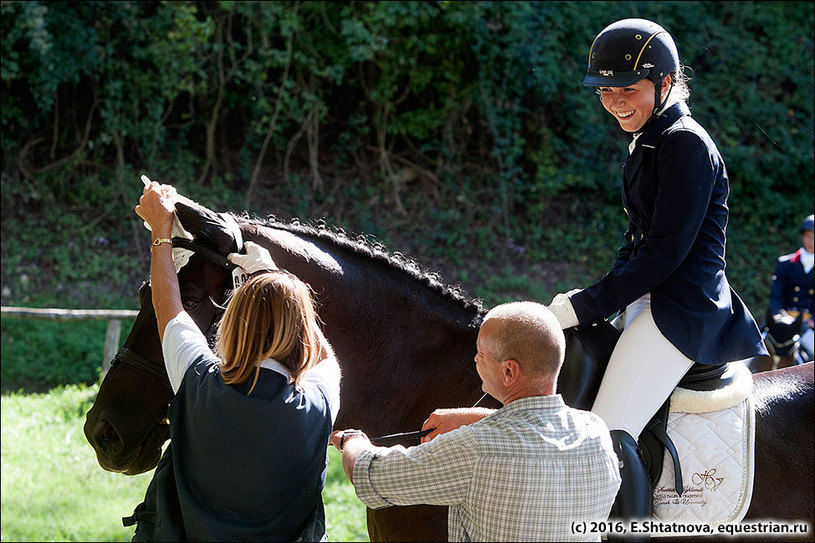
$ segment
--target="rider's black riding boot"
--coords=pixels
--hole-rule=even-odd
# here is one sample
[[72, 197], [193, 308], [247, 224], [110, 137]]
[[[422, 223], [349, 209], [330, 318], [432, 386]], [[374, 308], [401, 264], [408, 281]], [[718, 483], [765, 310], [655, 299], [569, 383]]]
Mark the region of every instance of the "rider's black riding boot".
[[608, 541], [649, 541], [649, 536], [640, 534], [631, 534], [631, 521], [639, 521], [641, 526], [643, 521], [650, 521], [652, 516], [652, 492], [650, 476], [641, 454], [637, 441], [628, 433], [622, 430], [611, 430], [611, 435], [614, 448], [620, 462], [621, 486], [611, 510], [610, 519], [623, 521], [628, 532], [623, 536], [616, 534], [608, 534]]

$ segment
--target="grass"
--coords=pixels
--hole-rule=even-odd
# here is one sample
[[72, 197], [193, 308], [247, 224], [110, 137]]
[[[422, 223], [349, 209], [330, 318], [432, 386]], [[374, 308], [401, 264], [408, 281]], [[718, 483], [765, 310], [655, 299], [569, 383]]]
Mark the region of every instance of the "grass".
[[[2, 452], [0, 537], [1, 541], [129, 541], [135, 529], [122, 527], [121, 517], [129, 515], [142, 499], [153, 472], [131, 477], [104, 471], [97, 463], [94, 452], [85, 439], [82, 428], [85, 415], [96, 395], [97, 386], [79, 385], [59, 386], [46, 393], [27, 394], [13, 391], [2, 395]], [[329, 541], [368, 541], [365, 519], [365, 508], [356, 497], [342, 470], [339, 454], [330, 447], [327, 480], [323, 495], [326, 509], [328, 535]]]
[[121, 517], [129, 515], [142, 498], [151, 474], [129, 477], [104, 471], [96, 462], [95, 454], [85, 439], [82, 429], [84, 414], [90, 407], [97, 389], [83, 385], [72, 385], [54, 389], [48, 393], [32, 394], [11, 393], [2, 395], [2, 519], [2, 541], [128, 541], [134, 530], [121, 527]]

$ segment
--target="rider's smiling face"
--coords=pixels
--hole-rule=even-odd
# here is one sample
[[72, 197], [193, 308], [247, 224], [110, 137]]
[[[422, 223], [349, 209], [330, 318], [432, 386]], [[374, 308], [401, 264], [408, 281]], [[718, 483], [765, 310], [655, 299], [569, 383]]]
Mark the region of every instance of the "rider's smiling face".
[[599, 90], [603, 106], [618, 122], [623, 130], [627, 132], [637, 132], [650, 117], [654, 107], [654, 95], [653, 84], [648, 80], [642, 80], [632, 85], [624, 87], [600, 87]]
[[[654, 82], [644, 79], [632, 85], [624, 87], [599, 87], [598, 90], [604, 107], [618, 122], [623, 130], [627, 132], [638, 132], [651, 116], [654, 109]], [[662, 80], [662, 95], [664, 99], [670, 83], [670, 75]]]

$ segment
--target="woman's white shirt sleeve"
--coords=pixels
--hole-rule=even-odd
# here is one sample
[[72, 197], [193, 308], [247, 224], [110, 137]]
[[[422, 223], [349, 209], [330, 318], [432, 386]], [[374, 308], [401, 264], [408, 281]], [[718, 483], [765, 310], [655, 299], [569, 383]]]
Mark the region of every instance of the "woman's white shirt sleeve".
[[192, 364], [196, 360], [204, 354], [213, 358], [214, 354], [210, 348], [204, 335], [189, 315], [186, 312], [182, 312], [167, 324], [163, 337], [162, 350], [166, 368], [171, 386], [174, 394], [178, 391], [186, 371]]
[[313, 383], [321, 389], [326, 398], [329, 408], [332, 424], [336, 421], [337, 414], [340, 408], [340, 368], [335, 357], [332, 356], [309, 369], [303, 377], [303, 381]]

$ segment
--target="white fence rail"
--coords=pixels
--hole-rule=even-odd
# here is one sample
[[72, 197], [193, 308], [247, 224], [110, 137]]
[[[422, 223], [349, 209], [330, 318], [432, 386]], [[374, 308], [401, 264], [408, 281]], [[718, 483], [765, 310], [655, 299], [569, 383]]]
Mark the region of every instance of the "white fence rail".
[[31, 308], [23, 307], [4, 307], [1, 314], [3, 318], [9, 317], [29, 319], [38, 319], [64, 321], [75, 320], [108, 320], [103, 357], [103, 373], [107, 372], [110, 362], [118, 350], [121, 330], [121, 321], [127, 319], [134, 319], [139, 311], [132, 310], [86, 309]]

